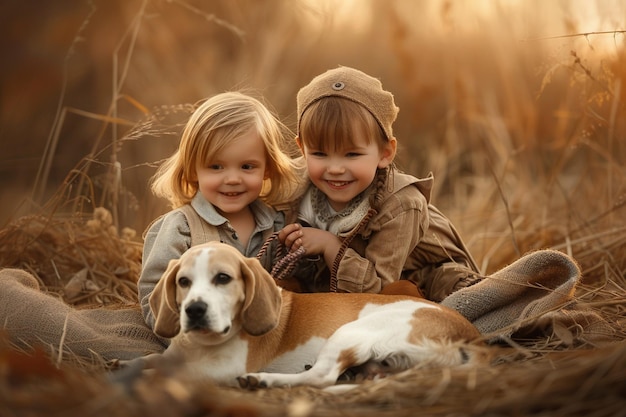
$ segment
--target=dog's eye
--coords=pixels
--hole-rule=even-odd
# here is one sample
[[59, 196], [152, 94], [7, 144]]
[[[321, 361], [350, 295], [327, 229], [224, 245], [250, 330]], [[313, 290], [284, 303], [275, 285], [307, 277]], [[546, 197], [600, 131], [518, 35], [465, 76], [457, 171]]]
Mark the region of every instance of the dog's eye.
[[191, 284], [191, 280], [188, 278], [183, 276], [178, 279], [178, 283], [179, 287], [184, 288], [186, 288], [190, 286]]
[[220, 273], [215, 276], [214, 281], [216, 285], [224, 285], [229, 283], [232, 279], [233, 278], [229, 275], [224, 273]]

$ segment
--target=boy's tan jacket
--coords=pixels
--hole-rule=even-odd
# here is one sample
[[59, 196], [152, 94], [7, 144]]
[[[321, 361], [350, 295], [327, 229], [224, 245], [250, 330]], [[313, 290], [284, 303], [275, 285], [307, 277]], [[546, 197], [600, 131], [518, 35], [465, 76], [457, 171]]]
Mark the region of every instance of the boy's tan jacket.
[[[337, 273], [337, 291], [379, 293], [382, 288], [400, 278], [414, 281], [429, 300], [440, 301], [455, 290], [478, 281], [478, 268], [462, 240], [452, 224], [436, 207], [429, 203], [433, 180], [432, 175], [422, 179], [395, 171], [390, 178], [394, 185], [383, 196], [383, 202], [379, 211], [355, 237], [341, 259]], [[309, 271], [314, 277], [301, 277], [306, 291], [329, 291], [330, 272], [320, 261], [315, 268], [309, 267]]]

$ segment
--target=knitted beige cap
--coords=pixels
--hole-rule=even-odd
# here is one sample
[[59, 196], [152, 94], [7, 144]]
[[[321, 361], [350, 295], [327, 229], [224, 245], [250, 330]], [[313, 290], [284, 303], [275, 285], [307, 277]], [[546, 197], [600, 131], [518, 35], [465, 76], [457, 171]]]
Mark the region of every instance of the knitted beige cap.
[[395, 120], [399, 110], [394, 103], [393, 95], [389, 92], [384, 90], [380, 81], [358, 70], [348, 67], [340, 66], [315, 77], [311, 82], [300, 90], [297, 95], [297, 129], [299, 135], [301, 118], [304, 113], [311, 104], [325, 97], [336, 96], [351, 100], [365, 107], [375, 118], [385, 133], [387, 139], [393, 138], [392, 125]]

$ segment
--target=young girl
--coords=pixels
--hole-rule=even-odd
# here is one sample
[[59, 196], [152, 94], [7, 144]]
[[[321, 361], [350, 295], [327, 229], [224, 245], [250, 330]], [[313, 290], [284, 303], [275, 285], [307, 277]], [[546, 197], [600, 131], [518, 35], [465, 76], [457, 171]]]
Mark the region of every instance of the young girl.
[[[168, 199], [174, 209], [152, 223], [145, 236], [142, 270], [138, 285], [143, 315], [148, 325], [153, 328], [154, 320], [149, 305], [149, 297], [171, 259], [176, 259], [192, 245], [212, 240], [220, 240], [233, 246], [246, 256], [254, 257], [270, 235], [284, 226], [284, 215], [272, 208], [288, 201], [302, 182], [296, 172], [296, 162], [283, 152], [284, 127], [259, 100], [237, 92], [229, 92], [214, 96], [200, 105], [190, 118], [183, 132], [178, 150], [164, 162], [153, 178], [152, 189], [155, 195]], [[271, 260], [266, 258], [263, 263], [266, 268], [270, 267]], [[200, 235], [191, 236], [194, 229], [203, 231]]]
[[298, 205], [299, 223], [287, 225], [278, 236], [292, 251], [304, 246], [307, 258], [304, 266], [300, 265], [296, 276], [304, 291], [381, 292], [390, 284], [400, 280], [412, 281], [428, 300], [440, 301], [458, 288], [473, 284], [479, 280], [476, 264], [453, 226], [445, 216], [429, 202], [433, 178], [418, 179], [400, 172], [393, 163], [398, 145], [391, 128], [398, 111], [391, 93], [383, 90], [381, 82], [353, 68], [339, 67], [316, 77], [297, 94], [298, 130], [297, 143], [305, 157], [310, 186]]

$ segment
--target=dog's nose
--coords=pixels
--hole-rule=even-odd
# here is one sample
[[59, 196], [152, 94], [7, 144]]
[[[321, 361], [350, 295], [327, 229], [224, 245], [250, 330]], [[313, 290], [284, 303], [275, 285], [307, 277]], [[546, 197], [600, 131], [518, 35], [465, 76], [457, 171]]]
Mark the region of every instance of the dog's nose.
[[208, 305], [202, 301], [197, 301], [188, 305], [185, 309], [187, 316], [190, 320], [198, 320], [203, 318], [207, 310]]

